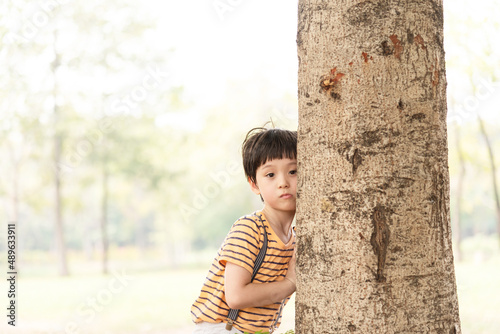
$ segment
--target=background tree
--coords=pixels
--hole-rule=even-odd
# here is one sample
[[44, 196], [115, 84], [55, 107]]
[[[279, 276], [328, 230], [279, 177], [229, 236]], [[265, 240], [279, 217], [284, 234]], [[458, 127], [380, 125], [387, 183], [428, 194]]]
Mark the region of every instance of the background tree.
[[457, 153], [458, 161], [458, 168], [459, 170], [456, 182], [457, 184], [455, 194], [455, 213], [453, 221], [453, 233], [455, 237], [455, 243], [454, 247], [457, 261], [463, 261], [463, 256], [461, 248], [462, 234], [462, 221], [461, 217], [463, 197], [463, 189], [465, 177], [466, 168], [465, 167], [465, 159], [463, 150], [462, 145], [462, 137], [459, 124], [455, 123], [454, 126], [455, 144], [455, 148]]
[[443, 16], [442, 1], [420, 2], [299, 1], [298, 49], [299, 63], [299, 193], [297, 225], [298, 243], [298, 272], [296, 304], [296, 329], [298, 333], [355, 332], [397, 333], [426, 332], [460, 333], [460, 325], [451, 240], [446, 118], [446, 84], [443, 42]]
[[[450, 51], [447, 55], [447, 66], [454, 68], [459, 68], [460, 72], [455, 71], [454, 75], [449, 81], [450, 85], [447, 90], [451, 91], [450, 117], [449, 121], [457, 128], [457, 134], [465, 132], [468, 125], [477, 121], [477, 128], [473, 130], [475, 136], [484, 138], [479, 143], [484, 146], [481, 155], [470, 161], [474, 168], [488, 176], [491, 181], [487, 182], [489, 198], [482, 199], [481, 203], [488, 211], [486, 220], [491, 223], [485, 224], [484, 219], [475, 219], [475, 230], [490, 233], [494, 231], [500, 236], [500, 199], [497, 178], [497, 158], [495, 149], [497, 136], [493, 135], [495, 125], [494, 116], [497, 103], [491, 103], [492, 99], [498, 95], [499, 79], [498, 62], [495, 56], [498, 49], [495, 37], [500, 28], [499, 23], [489, 17], [475, 15], [458, 10], [456, 6], [450, 6], [447, 18], [446, 45], [450, 47]], [[480, 7], [482, 12], [493, 13], [498, 12], [499, 8], [498, 4], [493, 2], [483, 2]], [[456, 195], [461, 197], [463, 170], [459, 167]], [[462, 166], [467, 155], [467, 149], [459, 153], [459, 165]], [[456, 208], [455, 212], [458, 216], [463, 207]], [[489, 34], [477, 34], [485, 30], [493, 32]], [[472, 49], [468, 46], [472, 43], [476, 46]], [[453, 231], [458, 234], [462, 231]]]
[[60, 95], [57, 72], [59, 71], [61, 64], [61, 52], [58, 48], [58, 36], [59, 32], [56, 24], [53, 33], [53, 45], [54, 57], [51, 68], [53, 79], [53, 88], [52, 92], [53, 102], [53, 121], [52, 125], [53, 135], [53, 156], [54, 176], [54, 182], [55, 198], [54, 202], [55, 216], [54, 224], [55, 230], [55, 242], [56, 252], [58, 259], [58, 267], [60, 276], [67, 276], [69, 273], [67, 261], [67, 255], [64, 228], [63, 214], [62, 193], [62, 182], [63, 182], [61, 170], [56, 166], [61, 166], [63, 143], [65, 137], [61, 120], [63, 109], [59, 103]]
[[497, 171], [495, 161], [495, 156], [491, 141], [489, 137], [488, 133], [485, 127], [484, 122], [479, 114], [477, 114], [480, 131], [484, 139], [489, 159], [491, 171], [491, 177], [492, 181], [491, 181], [493, 192], [493, 198], [496, 216], [496, 225], [499, 242], [500, 244], [500, 198], [497, 180]]
[[[138, 10], [133, 2], [123, 1], [123, 3], [104, 6], [101, 2], [90, 1], [81, 4], [73, 20], [84, 43], [77, 43], [72, 50], [79, 72], [88, 69], [94, 80], [111, 81], [110, 78], [116, 79], [124, 68], [137, 66], [136, 62], [161, 63], [160, 59], [155, 54], [144, 57], [144, 50], [138, 50], [134, 52], [120, 52], [121, 43], [139, 43], [148, 29], [154, 28], [153, 24], [144, 16], [137, 18]], [[109, 185], [111, 177], [137, 162], [134, 157], [124, 153], [131, 151], [137, 153], [137, 149], [131, 150], [132, 146], [144, 145], [144, 141], [138, 140], [132, 141], [122, 134], [125, 129], [123, 127], [117, 131], [110, 130], [100, 132], [89, 160], [98, 171], [101, 194], [99, 206], [100, 210], [98, 221], [100, 236], [102, 273], [108, 273], [109, 248], [108, 223], [108, 217], [110, 193]], [[106, 117], [113, 113], [107, 106], [107, 101], [113, 98], [111, 92], [107, 89], [96, 93], [95, 113], [100, 121], [105, 122]], [[109, 118], [107, 122], [124, 124], [123, 120], [131, 110], [121, 108], [122, 112], [113, 112], [118, 115]], [[133, 105], [138, 105], [150, 95], [140, 82], [130, 89], [140, 89], [145, 91], [144, 95], [129, 102]], [[158, 82], [151, 79], [147, 83], [159, 86]], [[140, 134], [146, 133], [155, 127], [151, 127]], [[144, 109], [138, 108], [140, 114], [144, 113]], [[144, 165], [139, 163], [136, 170]], [[131, 175], [129, 179], [133, 179], [136, 175]], [[119, 12], [118, 18], [113, 14]], [[151, 134], [145, 138], [152, 138]], [[90, 26], [88, 22], [95, 23]], [[132, 95], [130, 90], [127, 95]], [[149, 175], [153, 177], [158, 175]]]

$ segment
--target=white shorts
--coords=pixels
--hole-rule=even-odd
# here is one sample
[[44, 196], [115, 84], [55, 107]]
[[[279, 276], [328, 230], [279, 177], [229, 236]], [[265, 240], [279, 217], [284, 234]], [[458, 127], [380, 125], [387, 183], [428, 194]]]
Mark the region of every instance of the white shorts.
[[230, 330], [231, 331], [226, 330], [226, 323], [214, 323], [202, 322], [195, 325], [195, 330], [194, 328], [193, 334], [242, 334], [244, 333], [234, 328]]

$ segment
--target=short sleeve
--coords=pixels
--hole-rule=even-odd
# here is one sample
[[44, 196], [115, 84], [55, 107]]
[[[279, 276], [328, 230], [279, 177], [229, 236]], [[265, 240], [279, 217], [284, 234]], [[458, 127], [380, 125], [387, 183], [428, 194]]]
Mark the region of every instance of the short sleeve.
[[254, 216], [247, 216], [241, 218], [234, 223], [223, 244], [219, 253], [219, 263], [225, 267], [227, 262], [231, 262], [244, 268], [251, 273], [253, 272], [254, 264], [260, 249], [260, 229], [256, 221], [258, 218]]

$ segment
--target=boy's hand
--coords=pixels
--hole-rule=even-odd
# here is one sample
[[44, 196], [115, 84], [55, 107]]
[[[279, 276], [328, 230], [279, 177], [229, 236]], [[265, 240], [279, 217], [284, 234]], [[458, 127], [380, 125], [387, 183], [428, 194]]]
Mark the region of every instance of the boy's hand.
[[292, 257], [293, 258], [291, 258], [288, 266], [288, 270], [285, 278], [294, 284], [294, 289], [295, 291], [296, 281], [296, 251], [295, 249]]

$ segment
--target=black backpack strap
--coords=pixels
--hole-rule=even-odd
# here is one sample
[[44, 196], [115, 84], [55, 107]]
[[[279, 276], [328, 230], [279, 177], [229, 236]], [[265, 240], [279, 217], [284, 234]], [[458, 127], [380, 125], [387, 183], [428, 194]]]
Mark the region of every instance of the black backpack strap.
[[[264, 241], [255, 261], [255, 262], [251, 279], [251, 283], [253, 281], [264, 260], [267, 250], [268, 238], [266, 228], [264, 223], [262, 220], [261, 215], [254, 214], [259, 217], [260, 221], [262, 224], [264, 232]], [[233, 324], [236, 320], [238, 316], [239, 309], [230, 309], [229, 311], [227, 324], [225, 329], [229, 331], [232, 329]]]

